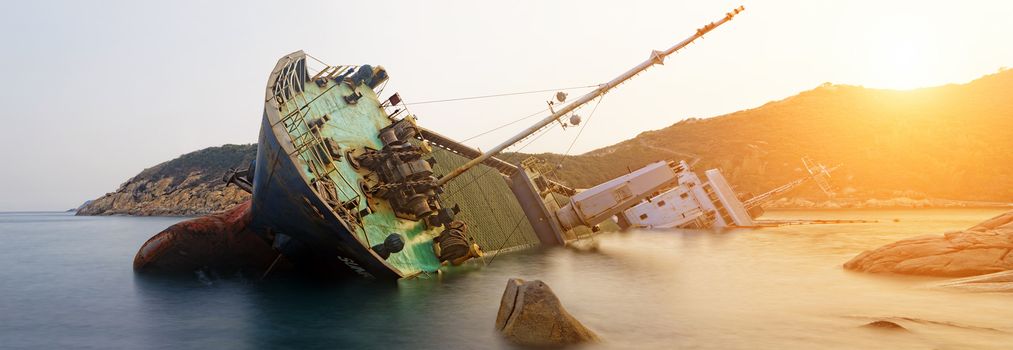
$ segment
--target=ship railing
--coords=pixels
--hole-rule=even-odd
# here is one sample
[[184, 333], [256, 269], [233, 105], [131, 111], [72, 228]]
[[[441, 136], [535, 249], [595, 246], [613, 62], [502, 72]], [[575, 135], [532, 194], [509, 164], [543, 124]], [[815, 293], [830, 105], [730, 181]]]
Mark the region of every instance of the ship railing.
[[[361, 228], [361, 233], [367, 245], [371, 244], [367, 233], [361, 222], [361, 215], [358, 211], [347, 208], [353, 204], [357, 207], [362, 198], [361, 193], [338, 170], [330, 153], [324, 149], [324, 141], [309, 123], [311, 107], [310, 102], [304, 94], [296, 94], [292, 98], [296, 105], [291, 112], [284, 117], [280, 121], [291, 138], [293, 149], [288, 155], [299, 159], [307, 166], [307, 170], [313, 175], [315, 181], [327, 181], [333, 183], [335, 190], [341, 192], [337, 199], [339, 203], [328, 203], [332, 210], [344, 219]], [[322, 198], [328, 198], [329, 194], [321, 193], [317, 187], [313, 186], [314, 191]], [[335, 181], [331, 174], [336, 174], [342, 183]]]
[[279, 103], [283, 103], [300, 94], [304, 91], [304, 86], [307, 76], [308, 78], [307, 70], [304, 58], [300, 58], [285, 66], [281, 71], [275, 81], [274, 86], [272, 91], [275, 99], [277, 99]]
[[399, 116], [403, 113], [407, 116], [412, 114], [408, 110], [407, 105], [401, 97], [396, 91], [380, 104], [380, 106], [384, 111], [389, 119], [392, 121], [397, 121]]
[[[271, 125], [273, 127], [281, 124], [289, 135], [293, 148], [287, 156], [301, 160], [311, 174], [314, 181], [328, 181], [338, 193], [322, 193], [328, 186], [310, 186], [333, 212], [346, 221], [360, 228], [357, 238], [365, 241], [366, 246], [372, 246], [367, 232], [362, 222], [361, 213], [357, 209], [363, 197], [357, 187], [352, 185], [338, 170], [330, 153], [324, 147], [324, 141], [309, 123], [312, 110], [311, 101], [305, 94], [305, 84], [307, 80], [315, 82], [321, 78], [340, 80], [342, 76], [355, 69], [357, 66], [341, 66], [331, 67], [307, 54], [288, 64], [277, 77], [272, 92], [279, 105], [288, 105], [290, 112]], [[324, 65], [323, 70], [307, 65], [306, 57], [309, 57]], [[337, 203], [331, 203], [327, 199], [333, 197]], [[331, 175], [336, 174], [341, 183]]]

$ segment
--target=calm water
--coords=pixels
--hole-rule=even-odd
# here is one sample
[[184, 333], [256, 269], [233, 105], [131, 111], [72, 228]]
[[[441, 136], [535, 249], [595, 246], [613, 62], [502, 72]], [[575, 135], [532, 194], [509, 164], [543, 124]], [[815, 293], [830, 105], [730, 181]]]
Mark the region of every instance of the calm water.
[[[560, 249], [504, 254], [482, 269], [464, 268], [444, 275], [442, 280], [400, 282], [395, 288], [370, 285], [323, 286], [302, 282], [259, 282], [239, 276], [199, 276], [175, 281], [133, 275], [131, 260], [141, 242], [180, 218], [76, 217], [61, 213], [0, 213], [0, 348], [172, 348], [508, 348], [492, 329], [498, 304], [508, 276], [544, 280], [554, 289], [570, 312], [605, 339], [596, 348], [1013, 348], [1013, 295], [954, 292], [924, 288], [938, 279], [877, 276], [844, 272], [839, 265], [861, 251], [910, 236], [965, 228], [1001, 212], [997, 210], [921, 210], [917, 211], [768, 212], [766, 218], [878, 219], [880, 223], [796, 226], [757, 230], [703, 231], [640, 231], [599, 237], [597, 253]], [[903, 335], [856, 327], [883, 317], [908, 317], [898, 322], [913, 331]]]

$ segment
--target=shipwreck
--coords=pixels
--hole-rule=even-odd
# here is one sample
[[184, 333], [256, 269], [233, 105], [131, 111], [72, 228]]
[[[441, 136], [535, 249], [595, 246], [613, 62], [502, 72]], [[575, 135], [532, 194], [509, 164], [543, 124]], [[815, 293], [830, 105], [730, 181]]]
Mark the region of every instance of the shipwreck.
[[[256, 161], [246, 170], [226, 174], [226, 180], [252, 193], [251, 201], [226, 213], [179, 223], [149, 239], [138, 252], [133, 265], [137, 272], [191, 271], [195, 267], [247, 265], [267, 275], [282, 263], [320, 276], [337, 278], [356, 277], [385, 280], [425, 277], [448, 265], [457, 265], [491, 252], [541, 245], [561, 246], [593, 231], [597, 224], [616, 216], [628, 226], [657, 226], [640, 215], [643, 203], [678, 203], [668, 199], [651, 199], [686, 187], [692, 173], [684, 163], [660, 161], [590, 189], [578, 191], [548, 178], [529, 162], [515, 162], [497, 157], [506, 149], [555, 123], [580, 123], [572, 111], [595, 100], [732, 19], [744, 9], [739, 7], [665, 50], [652, 51], [647, 60], [569, 103], [562, 94], [549, 115], [484, 153], [419, 125], [403, 99], [397, 92], [381, 99], [379, 92], [390, 77], [383, 66], [328, 65], [299, 50], [280, 58], [267, 80]], [[699, 226], [742, 224], [737, 217], [748, 214], [743, 206], [717, 199], [690, 221]], [[708, 173], [709, 183], [700, 183], [701, 196], [731, 196], [724, 180]], [[311, 62], [324, 68], [310, 69]]]

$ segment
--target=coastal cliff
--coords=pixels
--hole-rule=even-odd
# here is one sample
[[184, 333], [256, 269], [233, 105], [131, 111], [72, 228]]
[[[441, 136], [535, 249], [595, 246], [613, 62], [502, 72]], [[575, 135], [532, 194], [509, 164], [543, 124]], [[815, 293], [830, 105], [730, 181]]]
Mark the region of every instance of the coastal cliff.
[[226, 187], [222, 179], [223, 174], [230, 168], [246, 168], [254, 158], [256, 153], [256, 145], [227, 145], [209, 148], [189, 153], [147, 169], [125, 182], [115, 191], [93, 200], [78, 209], [77, 215], [127, 215], [150, 216], [189, 216], [202, 215], [225, 210], [249, 199], [250, 195], [234, 186]]

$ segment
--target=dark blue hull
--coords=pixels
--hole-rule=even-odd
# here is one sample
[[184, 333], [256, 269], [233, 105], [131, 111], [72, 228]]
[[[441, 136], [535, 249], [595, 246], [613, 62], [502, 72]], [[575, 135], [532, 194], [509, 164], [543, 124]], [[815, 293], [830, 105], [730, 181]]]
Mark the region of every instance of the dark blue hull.
[[[265, 113], [260, 134], [252, 198], [252, 225], [270, 241], [291, 261], [304, 270], [331, 277], [360, 277], [380, 279], [396, 279], [403, 276], [361, 243], [351, 232], [347, 224], [333, 213], [307, 183], [293, 159], [286, 154], [269, 124]], [[280, 235], [291, 237], [290, 241], [278, 240]]]

